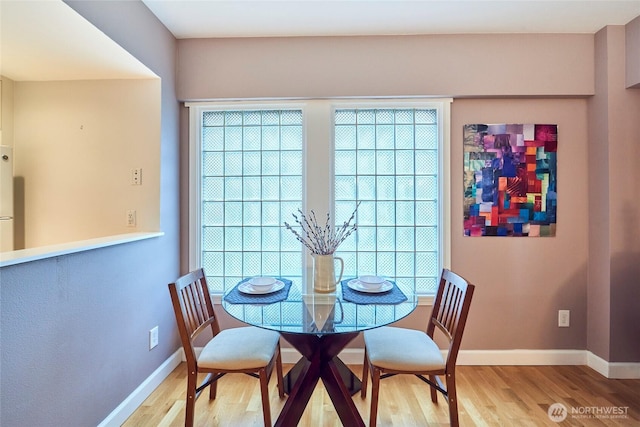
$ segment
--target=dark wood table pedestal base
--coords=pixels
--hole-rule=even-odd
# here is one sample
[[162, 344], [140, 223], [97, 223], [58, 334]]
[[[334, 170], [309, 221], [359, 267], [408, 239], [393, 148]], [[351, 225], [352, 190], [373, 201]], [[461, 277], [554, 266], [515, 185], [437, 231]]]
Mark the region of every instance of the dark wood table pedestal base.
[[344, 374], [341, 370], [346, 367], [337, 357], [340, 351], [352, 340], [357, 336], [358, 332], [322, 335], [300, 334], [281, 332], [282, 337], [301, 353], [304, 358], [297, 366], [298, 376], [289, 392], [289, 396], [275, 424], [276, 427], [296, 427], [309, 401], [317, 383], [321, 378], [343, 425], [349, 427], [365, 425], [351, 397], [352, 393], [359, 389], [359, 382], [347, 386], [343, 378]]
[[[349, 369], [339, 357], [334, 357], [333, 360], [339, 372], [341, 377], [351, 396], [353, 396], [361, 390], [361, 381], [355, 373]], [[301, 358], [288, 372], [284, 377], [284, 382], [283, 386], [285, 394], [289, 395], [296, 381], [306, 367], [308, 361], [304, 358]]]

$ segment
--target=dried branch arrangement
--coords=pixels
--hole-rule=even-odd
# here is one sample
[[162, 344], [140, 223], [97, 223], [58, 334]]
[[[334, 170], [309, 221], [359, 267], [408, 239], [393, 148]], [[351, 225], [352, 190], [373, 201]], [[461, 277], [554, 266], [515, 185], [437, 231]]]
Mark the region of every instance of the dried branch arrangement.
[[333, 254], [342, 242], [358, 228], [356, 223], [351, 224], [355, 216], [360, 203], [359, 201], [350, 218], [338, 228], [332, 227], [330, 223], [330, 216], [327, 212], [325, 227], [319, 225], [314, 211], [311, 210], [309, 217], [298, 208], [299, 215], [292, 214], [297, 224], [301, 227], [302, 233], [300, 233], [285, 221], [285, 227], [293, 233], [299, 241], [303, 244], [310, 250], [312, 254], [321, 255]]

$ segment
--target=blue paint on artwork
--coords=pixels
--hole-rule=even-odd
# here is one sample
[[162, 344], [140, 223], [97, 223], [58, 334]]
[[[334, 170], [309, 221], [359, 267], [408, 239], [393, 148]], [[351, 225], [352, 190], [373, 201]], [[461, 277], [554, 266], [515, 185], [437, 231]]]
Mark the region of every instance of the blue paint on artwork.
[[546, 223], [547, 219], [547, 216], [546, 212], [534, 212], [533, 219], [533, 220], [537, 222]]
[[494, 202], [494, 193], [493, 172], [493, 168], [482, 168], [482, 202]]

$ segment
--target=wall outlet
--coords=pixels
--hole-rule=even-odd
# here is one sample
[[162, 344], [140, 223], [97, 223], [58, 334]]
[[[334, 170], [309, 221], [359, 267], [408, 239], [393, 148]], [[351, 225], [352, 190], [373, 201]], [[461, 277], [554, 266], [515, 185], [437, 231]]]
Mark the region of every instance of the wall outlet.
[[558, 327], [569, 327], [570, 325], [570, 310], [559, 310], [558, 313]]
[[136, 227], [137, 223], [136, 218], [136, 210], [127, 210], [126, 213], [126, 226], [129, 227]]
[[135, 169], [131, 169], [131, 185], [142, 185], [142, 169], [140, 168], [133, 168]]
[[158, 326], [156, 326], [150, 330], [149, 331], [149, 350], [150, 350], [157, 346], [159, 338], [158, 333]]

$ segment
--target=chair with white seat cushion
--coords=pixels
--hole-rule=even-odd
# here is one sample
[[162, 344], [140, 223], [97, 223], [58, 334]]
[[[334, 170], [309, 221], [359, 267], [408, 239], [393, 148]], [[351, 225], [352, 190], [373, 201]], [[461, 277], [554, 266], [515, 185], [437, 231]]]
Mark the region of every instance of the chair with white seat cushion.
[[[437, 391], [441, 392], [448, 400], [451, 426], [459, 426], [455, 380], [455, 365], [471, 301], [475, 287], [460, 276], [444, 268], [441, 276], [439, 286], [426, 332], [417, 330], [388, 326], [364, 331], [365, 353], [361, 393], [362, 398], [366, 397], [368, 370], [371, 374], [372, 388], [370, 419], [370, 426], [375, 427], [376, 423], [380, 379], [399, 374], [413, 374], [431, 386], [431, 400], [437, 404]], [[449, 343], [448, 351], [445, 357], [433, 339], [436, 328], [440, 330]], [[442, 382], [440, 376], [444, 376], [446, 385]]]
[[[227, 373], [245, 373], [259, 378], [261, 389], [264, 425], [271, 427], [271, 421], [268, 390], [268, 383], [274, 366], [276, 366], [279, 396], [284, 398], [281, 357], [279, 339], [279, 333], [251, 326], [220, 330], [213, 306], [203, 270], [199, 269], [179, 278], [175, 283], [169, 284], [169, 289], [186, 359], [188, 372], [185, 423], [187, 427], [193, 426], [194, 420], [195, 401], [203, 389], [210, 385], [210, 399], [215, 399], [217, 390], [217, 380]], [[198, 357], [196, 354], [194, 341], [205, 331], [211, 334], [211, 338], [206, 344]], [[208, 374], [200, 386], [196, 385], [199, 372]]]

